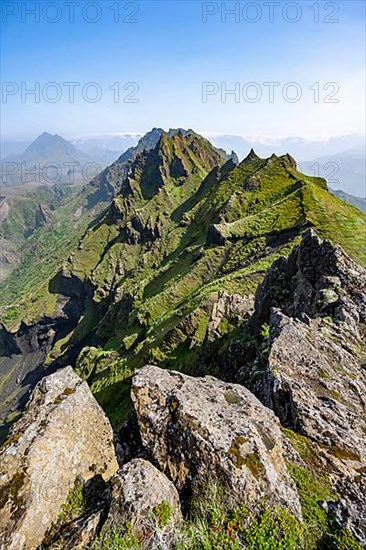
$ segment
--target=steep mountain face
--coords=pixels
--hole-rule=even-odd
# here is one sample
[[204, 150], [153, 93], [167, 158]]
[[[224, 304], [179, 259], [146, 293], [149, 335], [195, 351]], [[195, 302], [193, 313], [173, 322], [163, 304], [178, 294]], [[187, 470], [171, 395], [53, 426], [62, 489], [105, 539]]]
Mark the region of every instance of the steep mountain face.
[[[74, 328], [81, 314], [80, 306], [86, 294], [82, 289], [80, 301], [67, 305], [68, 299], [48, 292], [49, 281], [55, 274], [59, 266], [70, 252], [77, 249], [79, 240], [88, 227], [109, 205], [124, 177], [127, 161], [117, 162], [105, 170], [75, 195], [64, 197], [64, 189], [43, 187], [23, 195], [18, 195], [12, 208], [3, 221], [1, 229], [3, 248], [0, 266], [5, 280], [1, 283], [0, 306], [6, 312], [3, 319], [9, 328], [18, 327], [14, 335], [4, 328], [0, 330], [1, 404], [1, 416], [4, 420], [10, 411], [24, 401], [23, 397], [43, 373], [42, 365], [56, 338], [62, 338]], [[146, 146], [156, 143], [158, 137], [155, 131], [145, 137]], [[42, 205], [50, 206], [52, 219], [46, 222], [49, 212]], [[8, 341], [12, 341], [11, 348], [15, 353], [9, 351]], [[131, 159], [135, 154], [134, 150], [130, 152]], [[32, 234], [25, 234], [27, 230]]]
[[[51, 386], [49, 409], [40, 405], [41, 416], [64, 414], [81, 382], [66, 366], [71, 365], [88, 385], [113, 424], [120, 470], [99, 492], [97, 500], [64, 514], [65, 488], [53, 504], [53, 516], [36, 540], [46, 546], [65, 540], [66, 547], [85, 547], [100, 536], [114, 537], [123, 521], [142, 526], [137, 533], [122, 525], [121, 536], [132, 537], [136, 548], [142, 540], [148, 547], [197, 548], [181, 540], [182, 515], [193, 514], [199, 497], [209, 502], [210, 483], [223, 486], [226, 502], [204, 512], [207, 531], [199, 534], [191, 524], [192, 540], [206, 540], [208, 548], [260, 547], [261, 525], [273, 547], [359, 549], [366, 539], [363, 496], [365, 489], [365, 369], [366, 281], [365, 214], [328, 192], [325, 180], [302, 175], [290, 155], [260, 159], [253, 150], [240, 164], [191, 130], [154, 131], [136, 148], [123, 156], [85, 187], [76, 198], [55, 212], [68, 219], [61, 236], [57, 231], [57, 219], [44, 222], [56, 232], [47, 244], [42, 226], [29, 240], [37, 250], [46, 252], [44, 262], [23, 266], [2, 285], [4, 313], [0, 336], [0, 391], [4, 424], [7, 429], [27, 401], [29, 391], [39, 382], [31, 404], [42, 394], [42, 383]], [[22, 418], [15, 423], [0, 455], [0, 464], [28, 448], [27, 457], [36, 441], [22, 438], [22, 426], [29, 426]], [[5, 527], [10, 532], [16, 518], [21, 487], [7, 492]], [[56, 463], [70, 443], [60, 420], [60, 446], [53, 437]], [[69, 475], [66, 505], [70, 508], [82, 489]], [[141, 479], [151, 479], [155, 498], [144, 494]], [[79, 482], [88, 494], [89, 471], [82, 470]], [[78, 410], [71, 420], [83, 431], [77, 419], [84, 411]], [[44, 221], [48, 211], [41, 210], [38, 217]], [[52, 258], [49, 248], [57, 248]]]
[[[51, 186], [41, 186], [31, 191], [18, 193], [15, 198], [8, 199], [4, 198], [1, 203], [2, 210], [0, 236], [11, 243], [11, 249], [17, 251], [18, 268], [4, 285], [0, 294], [0, 307], [13, 303], [9, 318], [18, 321], [26, 319], [30, 301], [29, 290], [39, 289], [42, 283], [48, 285], [48, 281], [56, 267], [74, 249], [88, 226], [101, 212], [107, 208], [123, 180], [128, 161], [134, 158], [136, 152], [133, 148], [122, 162], [118, 160], [81, 188], [61, 185]], [[43, 223], [37, 217], [37, 211], [44, 206], [55, 213], [51, 224]], [[41, 306], [44, 301], [44, 291], [36, 302], [34, 310], [29, 317], [34, 320], [42, 310]], [[158, 137], [154, 131], [144, 136], [144, 143], [149, 147], [156, 144]], [[33, 269], [34, 262], [30, 260], [34, 257], [38, 258], [37, 269]], [[143, 147], [139, 142], [138, 149], [143, 151]]]
[[[226, 548], [230, 550], [264, 548], [361, 550], [366, 543], [365, 490], [366, 486], [365, 407], [366, 270], [354, 262], [341, 248], [321, 239], [310, 228], [288, 257], [276, 259], [257, 290], [254, 305], [247, 297], [222, 293], [206, 327], [207, 339], [200, 358], [226, 382], [210, 376], [196, 377], [146, 364], [133, 377], [131, 391], [133, 415], [117, 434], [114, 452], [111, 427], [84, 382], [67, 366], [39, 382], [22, 418], [16, 422], [0, 451], [3, 489], [0, 501], [2, 537], [6, 547], [34, 550], [40, 543], [45, 548], [86, 548], [185, 549]], [[126, 406], [121, 398], [118, 407], [125, 410]], [[179, 357], [176, 367], [184, 367]], [[249, 311], [248, 323], [242, 320]]]
[[[71, 363], [87, 381], [117, 427], [123, 423], [130, 407], [127, 396], [132, 372], [148, 362], [167, 367], [183, 369], [190, 373], [206, 372], [202, 355], [217, 331], [207, 334], [206, 325], [215, 326], [214, 309], [221, 300], [225, 311], [230, 311], [227, 322], [221, 323], [219, 339], [231, 330], [232, 323], [243, 322], [250, 312], [251, 302], [248, 297], [240, 308], [230, 304], [231, 295], [249, 296], [254, 293], [270, 264], [279, 256], [289, 254], [306, 228], [313, 227], [322, 236], [342, 245], [349, 254], [362, 264], [366, 262], [364, 242], [365, 217], [360, 212], [328, 193], [324, 179], [306, 177], [297, 171], [295, 160], [288, 155], [261, 159], [252, 151], [239, 165], [194, 132], [178, 130], [166, 133], [154, 129], [144, 140], [150, 150], [138, 148], [129, 154], [130, 160], [114, 163], [87, 186], [82, 195], [84, 207], [89, 216], [100, 200], [112, 199], [110, 206], [89, 225], [79, 243], [75, 237], [72, 253], [55, 276], [45, 269], [43, 281], [29, 280], [29, 270], [20, 270], [4, 289], [7, 294], [14, 291], [16, 281], [24, 297], [15, 308], [7, 309], [3, 318], [7, 328], [3, 330], [5, 340], [17, 341], [30, 331], [38, 333], [39, 316], [43, 312], [46, 327], [52, 328], [52, 339], [45, 344], [37, 366], [45, 364], [51, 369]], [[7, 413], [16, 403], [16, 399], [10, 399], [18, 374], [16, 365], [22, 357], [3, 358], [12, 373], [3, 391], [7, 397]], [[21, 318], [25, 324], [20, 331], [12, 332]], [[43, 266], [37, 265], [37, 277]], [[37, 342], [32, 351], [40, 351]], [[122, 400], [126, 405], [124, 410], [119, 406]], [[28, 297], [24, 287], [30, 290]]]

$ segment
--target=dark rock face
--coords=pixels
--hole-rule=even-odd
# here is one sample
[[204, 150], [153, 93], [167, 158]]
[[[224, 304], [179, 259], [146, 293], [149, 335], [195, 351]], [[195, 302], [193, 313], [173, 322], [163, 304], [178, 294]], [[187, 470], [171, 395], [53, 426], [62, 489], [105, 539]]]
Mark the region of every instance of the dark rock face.
[[175, 157], [172, 162], [170, 168], [170, 173], [173, 178], [177, 178], [186, 177], [188, 176], [188, 172], [184, 165], [183, 161], [180, 157]]
[[[63, 269], [49, 282], [49, 289], [51, 293], [56, 293], [64, 296], [82, 301], [88, 296], [92, 296], [94, 291], [93, 287], [90, 282], [86, 282], [86, 283], [74, 275], [70, 274]], [[75, 303], [75, 300], [72, 301]]]
[[56, 341], [66, 336], [75, 326], [82, 312], [82, 301], [68, 298], [60, 294], [54, 317], [44, 317], [32, 325], [21, 324], [15, 332], [9, 332], [5, 326], [0, 326], [0, 369], [4, 381], [0, 389], [0, 422], [1, 432], [6, 433], [6, 427], [8, 423], [8, 414], [23, 408], [28, 398], [29, 392], [40, 379], [54, 371], [53, 366], [46, 368], [45, 359]]
[[208, 227], [207, 238], [207, 244], [210, 245], [217, 245], [221, 246], [225, 245], [226, 241], [226, 238], [224, 237], [220, 231], [218, 226], [214, 224], [213, 224]]
[[295, 248], [288, 259], [281, 258], [274, 263], [266, 275], [256, 294], [255, 311], [251, 324], [254, 331], [258, 330], [264, 322], [268, 322], [271, 307], [280, 307], [283, 312], [292, 317], [300, 317], [306, 315], [312, 317], [324, 317], [329, 315], [341, 321], [347, 321], [350, 329], [357, 329], [357, 321], [365, 323], [366, 317], [366, 270], [355, 263], [338, 247], [327, 241], [321, 241], [313, 231], [309, 230], [304, 235], [301, 244]]
[[0, 392], [0, 422], [3, 432], [7, 423], [8, 414], [19, 407], [24, 406], [29, 391], [44, 374], [43, 362], [54, 343], [56, 334], [55, 322], [50, 319], [31, 326], [21, 325], [18, 331], [11, 333], [4, 327], [0, 327], [0, 350], [1, 354], [0, 365], [2, 375], [5, 379]]
[[51, 213], [45, 205], [41, 204], [39, 204], [36, 210], [35, 217], [35, 227], [38, 228], [44, 225], [52, 220], [52, 215]]

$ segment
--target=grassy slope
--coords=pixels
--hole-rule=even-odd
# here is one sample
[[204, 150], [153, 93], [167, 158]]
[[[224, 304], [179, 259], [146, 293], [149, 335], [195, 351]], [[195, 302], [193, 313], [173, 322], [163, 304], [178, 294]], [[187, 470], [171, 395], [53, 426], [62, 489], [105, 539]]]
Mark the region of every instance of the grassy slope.
[[[190, 369], [200, 351], [213, 303], [219, 291], [244, 294], [253, 293], [270, 265], [278, 256], [288, 254], [306, 226], [313, 225], [320, 235], [338, 243], [358, 262], [365, 265], [365, 215], [326, 191], [325, 180], [305, 176], [297, 171], [294, 161], [288, 156], [260, 159], [253, 153], [237, 167], [224, 163], [222, 156], [205, 139], [192, 135], [164, 136], [154, 151], [139, 156], [112, 207], [86, 230], [91, 214], [81, 217], [78, 228], [71, 220], [76, 204], [59, 211], [57, 221], [48, 233], [41, 231], [33, 237], [34, 249], [41, 262], [35, 263], [30, 252], [26, 258], [26, 268], [13, 275], [6, 290], [7, 298], [23, 296], [21, 302], [7, 312], [6, 320], [30, 319], [40, 313], [52, 313], [57, 295], [48, 293], [48, 280], [67, 253], [74, 252], [64, 264], [64, 270], [84, 281], [91, 281], [95, 288], [93, 299], [86, 303], [85, 311], [75, 331], [58, 344], [50, 354], [49, 361], [66, 351], [91, 331], [96, 333], [104, 344], [101, 348], [83, 349], [78, 361], [79, 371], [87, 378], [94, 392], [117, 426], [121, 423], [126, 412], [129, 378], [134, 370], [148, 361], [174, 368]], [[136, 228], [136, 217], [142, 227], [159, 227], [159, 238], [142, 238]], [[224, 239], [221, 245], [210, 244], [208, 237], [212, 224]], [[86, 229], [79, 248], [76, 243]]]
[[[123, 232], [124, 222], [116, 229], [104, 223], [84, 241], [82, 254], [73, 263], [80, 277], [80, 265], [87, 266], [89, 276], [98, 287], [95, 296], [106, 296], [112, 290], [122, 297], [127, 295], [133, 298], [132, 311], [127, 314], [119, 301], [110, 307], [106, 316], [95, 327], [97, 334], [105, 341], [104, 350], [86, 350], [79, 361], [80, 373], [91, 372], [90, 362], [99, 366], [89, 380], [95, 394], [117, 424], [124, 419], [125, 409], [120, 404], [126, 394], [131, 372], [148, 361], [174, 368], [189, 369], [200, 351], [214, 300], [220, 290], [243, 294], [254, 293], [266, 270], [278, 256], [288, 254], [298, 240], [304, 228], [311, 224], [324, 236], [339, 242], [351, 256], [361, 263], [366, 263], [362, 245], [365, 216], [327, 192], [324, 180], [307, 177], [297, 172], [292, 160], [286, 157], [263, 160], [253, 156], [222, 178], [210, 174], [198, 190], [196, 183], [187, 185], [187, 194], [180, 188], [181, 197], [176, 198], [176, 184], [168, 178], [163, 190], [138, 206], [136, 210], [146, 219], [145, 213], [161, 212], [163, 208], [168, 211], [163, 236], [156, 241], [137, 245], [118, 242], [109, 248], [102, 260], [97, 262], [98, 255], [95, 251], [115, 237]], [[225, 244], [217, 246], [207, 244], [208, 229], [211, 223], [216, 224], [227, 239]], [[100, 353], [111, 357], [101, 367], [95, 355]], [[116, 276], [116, 267], [121, 261], [125, 273]], [[359, 233], [351, 235], [354, 227], [361, 228]]]
[[[21, 264], [0, 286], [0, 307], [11, 306], [6, 308], [6, 312], [3, 316], [3, 321], [9, 325], [16, 324], [21, 320], [32, 321], [40, 315], [52, 315], [57, 297], [48, 293], [48, 282], [50, 277], [55, 274], [64, 258], [76, 248], [79, 240], [96, 213], [95, 209], [89, 211], [87, 210], [79, 217], [74, 215], [80, 206], [80, 197], [71, 200], [55, 212], [52, 224], [40, 228], [28, 239], [21, 245], [19, 250], [22, 260]], [[108, 205], [104, 203], [104, 208]]]
[[[324, 180], [301, 175], [289, 156], [264, 160], [252, 155], [237, 167], [227, 166], [213, 167], [224, 162], [205, 140], [164, 137], [156, 151], [138, 159], [136, 169], [112, 207], [87, 227], [92, 212], [81, 218], [77, 229], [72, 215], [77, 205], [72, 203], [59, 212], [51, 233], [39, 232], [32, 238], [35, 249], [41, 252], [42, 261], [36, 264], [29, 254], [27, 268], [11, 279], [7, 297], [25, 295], [17, 316], [27, 310], [29, 318], [53, 307], [56, 295], [48, 293], [48, 279], [67, 252], [74, 251], [63, 267], [83, 281], [91, 281], [95, 287], [93, 299], [86, 302], [85, 311], [76, 329], [52, 350], [49, 361], [64, 353], [89, 333], [96, 333], [104, 344], [99, 347], [84, 347], [77, 360], [77, 370], [90, 383], [92, 390], [116, 427], [120, 427], [130, 411], [130, 385], [133, 371], [147, 362], [191, 372], [201, 351], [213, 305], [220, 291], [243, 294], [254, 293], [268, 268], [277, 257], [288, 254], [301, 237], [302, 231], [311, 224], [321, 236], [340, 244], [348, 254], [361, 264], [366, 266], [366, 215], [327, 192]], [[304, 514], [306, 547], [313, 549], [326, 536], [324, 544], [336, 548], [359, 548], [351, 539], [343, 541], [344, 533], [334, 533], [317, 501], [334, 497], [321, 475], [317, 478], [304, 459], [318, 455], [302, 447], [310, 444], [298, 435], [287, 433], [306, 465], [294, 464], [288, 466], [298, 487]], [[135, 215], [146, 225], [160, 224], [160, 238], [130, 242], [132, 222]], [[227, 326], [221, 327], [226, 337], [217, 346], [227, 345], [231, 338], [245, 337], [240, 326], [231, 326], [227, 319]], [[211, 243], [208, 237], [213, 224], [223, 239], [220, 245]], [[176, 158], [180, 159], [187, 172], [186, 176], [175, 176], [170, 167], [177, 166]], [[207, 534], [207, 547], [216, 547], [223, 541], [210, 539]], [[157, 185], [163, 173], [163, 187]], [[78, 248], [77, 243], [85, 229], [84, 235]]]
[[[51, 198], [50, 189], [41, 188], [18, 199], [3, 227], [3, 235], [7, 238], [11, 237], [18, 240], [18, 252], [22, 260], [20, 264], [7, 279], [0, 284], [0, 315], [9, 328], [14, 328], [22, 320], [29, 322], [44, 314], [52, 315], [57, 297], [48, 292], [48, 281], [55, 275], [63, 261], [77, 248], [78, 243], [90, 224], [95, 223], [101, 213], [109, 206], [111, 190], [119, 188], [121, 176], [128, 158], [123, 162], [115, 162], [79, 191], [76, 196], [67, 196], [60, 200], [58, 191]], [[60, 201], [52, 222], [36, 230], [26, 241], [23, 237], [24, 230], [33, 224], [35, 208], [40, 201], [48, 204], [53, 200]]]

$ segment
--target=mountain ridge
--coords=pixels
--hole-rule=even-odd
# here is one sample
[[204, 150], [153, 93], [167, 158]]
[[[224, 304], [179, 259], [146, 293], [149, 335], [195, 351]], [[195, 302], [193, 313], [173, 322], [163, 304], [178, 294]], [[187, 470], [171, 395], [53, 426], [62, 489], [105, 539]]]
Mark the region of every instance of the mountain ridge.
[[[115, 404], [126, 391], [129, 373], [153, 357], [166, 366], [174, 366], [176, 354], [181, 352], [183, 363], [194, 363], [203, 341], [202, 327], [208, 319], [212, 302], [218, 290], [233, 293], [253, 294], [268, 267], [277, 257], [288, 254], [307, 228], [312, 227], [323, 237], [332, 239], [364, 265], [366, 261], [362, 245], [362, 227], [366, 226], [363, 214], [329, 193], [324, 179], [306, 176], [298, 172], [295, 160], [290, 155], [260, 159], [253, 150], [239, 165], [193, 131], [160, 132], [158, 128], [147, 137], [150, 149], [130, 151], [128, 160], [115, 162], [86, 186], [73, 208], [80, 208], [80, 197], [84, 197], [85, 223], [75, 235], [69, 256], [57, 271], [57, 261], [52, 260], [53, 272], [44, 270], [45, 278], [33, 284], [27, 297], [22, 277], [31, 282], [27, 268], [17, 283], [22, 292], [21, 299], [15, 307], [6, 309], [2, 320], [12, 332], [22, 319], [26, 331], [36, 330], [39, 322], [51, 327], [66, 326], [56, 330], [41, 356], [47, 365], [61, 366], [69, 362], [77, 364], [80, 371], [86, 373], [93, 391], [117, 424], [123, 421], [123, 415], [115, 410]], [[21, 270], [1, 286], [7, 293], [13, 293]], [[92, 367], [101, 355], [106, 368]], [[197, 343], [190, 348], [190, 340]]]
[[[52, 457], [66, 456], [69, 485], [62, 484], [62, 471], [57, 466], [52, 473], [62, 489], [62, 499], [47, 495], [52, 512], [47, 531], [22, 520], [13, 525], [12, 514], [2, 514], [5, 541], [12, 528], [50, 546], [63, 538], [71, 546], [82, 538], [93, 544], [101, 528], [113, 529], [128, 516], [120, 497], [128, 475], [141, 490], [133, 497], [134, 507], [150, 501], [138, 479], [153, 479], [167, 496], [177, 519], [194, 508], [194, 497], [207, 491], [207, 464], [212, 464], [212, 481], [223, 484], [232, 504], [226, 500], [221, 525], [231, 525], [230, 513], [243, 514], [242, 504], [248, 507], [250, 523], [285, 518], [280, 530], [273, 526], [267, 531], [274, 545], [284, 537], [309, 550], [326, 547], [359, 549], [366, 536], [362, 517], [365, 449], [363, 408], [365, 339], [366, 215], [329, 192], [325, 179], [303, 175], [290, 154], [260, 158], [252, 149], [241, 163], [192, 131], [154, 129], [136, 148], [123, 155], [55, 211], [51, 220], [43, 207], [37, 215], [44, 222], [27, 241], [23, 264], [0, 285], [3, 316], [0, 328], [0, 409], [3, 438], [11, 431], [0, 451], [7, 477], [3, 489], [5, 503], [13, 498], [11, 475], [19, 477], [15, 494], [23, 494], [26, 514], [42, 516], [43, 501], [34, 504], [29, 495], [27, 474], [19, 475], [19, 463], [38, 464], [31, 449], [44, 445], [44, 427], [52, 436]], [[74, 497], [88, 491], [89, 472], [103, 471], [103, 464], [91, 465], [88, 410], [94, 410], [100, 425], [112, 425], [116, 446], [108, 438], [99, 451], [106, 452], [116, 468], [99, 488], [99, 499], [82, 511], [82, 521], [64, 512]], [[83, 481], [77, 481], [68, 459], [74, 451], [75, 426], [81, 426], [78, 417], [66, 414], [70, 407], [82, 416]], [[257, 529], [234, 528], [235, 541], [258, 535]], [[88, 407], [83, 413], [76, 397], [82, 394]], [[35, 435], [30, 443], [22, 434], [22, 426]], [[227, 539], [215, 538], [214, 547], [221, 547]], [[34, 262], [34, 251], [41, 252], [41, 261]], [[261, 495], [269, 506], [261, 508]], [[60, 438], [55, 437], [54, 418]]]
[[[79, 377], [70, 365], [49, 373], [38, 383], [25, 410], [0, 449], [2, 507], [0, 541], [14, 550], [25, 540], [24, 548], [59, 545], [88, 547], [109, 545], [155, 549], [157, 540], [168, 548], [196, 549], [201, 548], [238, 548], [238, 543], [252, 549], [265, 545], [314, 550], [321, 548], [362, 550], [366, 539], [363, 492], [365, 487], [364, 396], [366, 384], [363, 363], [366, 311], [365, 306], [366, 272], [337, 246], [319, 238], [312, 229], [307, 229], [288, 257], [281, 256], [271, 266], [256, 291], [254, 304], [249, 296], [219, 293], [204, 327], [205, 338], [197, 364], [182, 365], [183, 355], [177, 355], [179, 371], [146, 364], [135, 373], [125, 394], [118, 396], [119, 406], [128, 412], [125, 424], [113, 430], [83, 379], [101, 375], [112, 356], [99, 353], [94, 364], [78, 365]], [[191, 316], [180, 329], [188, 331], [195, 318]], [[43, 491], [52, 482], [58, 491]], [[43, 521], [29, 521], [36, 516]], [[32, 497], [35, 491], [42, 499]]]

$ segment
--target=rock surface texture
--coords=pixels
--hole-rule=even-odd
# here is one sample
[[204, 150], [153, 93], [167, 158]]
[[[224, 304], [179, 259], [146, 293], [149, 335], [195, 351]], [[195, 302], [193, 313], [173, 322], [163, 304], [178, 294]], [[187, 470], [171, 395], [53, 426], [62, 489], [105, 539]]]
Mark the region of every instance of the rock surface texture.
[[147, 365], [133, 377], [132, 396], [137, 414], [142, 443], [151, 458], [183, 494], [191, 491], [193, 485], [199, 486], [211, 481], [226, 484], [234, 501], [241, 504], [244, 500], [255, 507], [264, 496], [273, 504], [282, 504], [289, 507], [297, 516], [301, 516], [299, 501], [294, 485], [287, 471], [283, 454], [283, 439], [279, 423], [274, 414], [260, 403], [252, 393], [242, 386], [222, 382], [211, 377], [194, 378], [172, 371], [168, 371]]
[[141, 459], [133, 459], [132, 461], [124, 465], [111, 480], [112, 490], [112, 501], [104, 529], [116, 528], [130, 521], [140, 535], [145, 535], [156, 530], [170, 530], [182, 521], [178, 492], [171, 481], [148, 461]]
[[21, 418], [13, 427], [0, 452], [0, 548], [8, 550], [34, 549], [41, 544], [46, 532], [58, 518], [61, 508], [75, 484], [76, 480], [86, 481], [99, 474], [107, 481], [118, 469], [113, 440], [113, 432], [108, 420], [90, 392], [88, 385], [77, 376], [71, 367], [67, 367], [47, 377], [37, 384], [26, 410]]
[[283, 425], [296, 431], [318, 445], [317, 455], [323, 463], [324, 469], [341, 496], [342, 505], [345, 509], [346, 523], [362, 541], [366, 542], [366, 508], [364, 500], [366, 481], [366, 375], [365, 366], [366, 270], [357, 265], [338, 247], [327, 241], [321, 241], [312, 231], [308, 231], [287, 260], [281, 258], [272, 266], [257, 293], [253, 325], [258, 327], [263, 323], [269, 322], [269, 337], [267, 343], [267, 354], [259, 357], [257, 362], [264, 374], [254, 386], [254, 391], [267, 406], [273, 409]]

